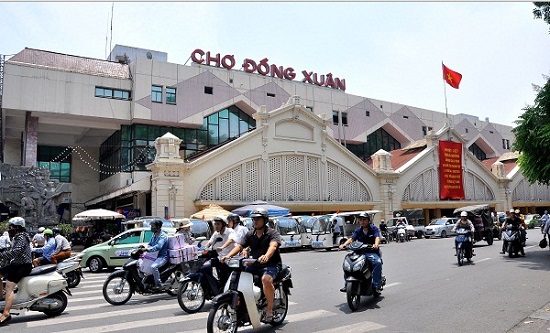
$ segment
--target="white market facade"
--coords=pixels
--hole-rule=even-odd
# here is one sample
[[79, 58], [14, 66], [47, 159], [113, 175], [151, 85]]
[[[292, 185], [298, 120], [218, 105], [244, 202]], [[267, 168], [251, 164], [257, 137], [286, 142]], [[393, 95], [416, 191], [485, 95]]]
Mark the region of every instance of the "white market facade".
[[[347, 94], [340, 78], [340, 85], [319, 85], [321, 76], [304, 76], [304, 82], [223, 67], [223, 54], [213, 66], [194, 63], [190, 66], [166, 62], [166, 53], [118, 46], [112, 51], [136, 57], [122, 63], [74, 56], [27, 48], [5, 62], [2, 107], [2, 155], [4, 163], [16, 165], [40, 165], [39, 150], [43, 147], [59, 147], [70, 152], [70, 181], [72, 188], [72, 215], [92, 206], [113, 209], [139, 209], [143, 214], [161, 215], [167, 206], [171, 216], [188, 216], [212, 202], [230, 209], [261, 199], [290, 208], [293, 213], [326, 213], [340, 210], [381, 209], [386, 217], [397, 209], [424, 208], [427, 217], [437, 217], [444, 210], [477, 203], [488, 203], [499, 212], [513, 206], [522, 209], [524, 213], [537, 211], [550, 205], [547, 187], [527, 184], [515, 164], [515, 158], [509, 149], [513, 142], [511, 127], [483, 121], [466, 114], [450, 115], [451, 128], [446, 126], [445, 114], [404, 105]], [[463, 161], [466, 200], [439, 200], [438, 184], [437, 143], [440, 138], [450, 138], [464, 145]], [[154, 140], [169, 132], [182, 141], [174, 172], [154, 174], [164, 168], [149, 170], [155, 162]], [[408, 146], [422, 151], [402, 165], [381, 152], [372, 165], [370, 155], [385, 145], [387, 151], [397, 151]], [[122, 159], [108, 155], [107, 142], [123, 142], [117, 150], [144, 140]], [[149, 137], [124, 140], [125, 130], [133, 136], [146, 127]], [[476, 156], [495, 163], [500, 157], [507, 167], [485, 165]], [[240, 117], [237, 131], [230, 119], [236, 115]], [[186, 136], [194, 132], [208, 134], [206, 139], [197, 133], [191, 140]], [[229, 133], [219, 130], [226, 119]], [[206, 144], [200, 140], [215, 140], [215, 144]], [[211, 135], [211, 128], [216, 128], [217, 135]], [[197, 132], [206, 125], [206, 132]]]

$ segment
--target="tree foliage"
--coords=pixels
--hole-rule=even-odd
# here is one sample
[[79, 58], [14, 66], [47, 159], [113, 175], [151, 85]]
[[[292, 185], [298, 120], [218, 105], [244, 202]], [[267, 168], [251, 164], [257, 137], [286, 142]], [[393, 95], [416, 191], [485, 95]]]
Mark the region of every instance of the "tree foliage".
[[[542, 87], [533, 85], [537, 95], [534, 101], [534, 105], [523, 108], [524, 113], [515, 122], [518, 126], [511, 131], [515, 134], [515, 141], [513, 145], [514, 150], [519, 151], [518, 165], [524, 177], [531, 183], [538, 183], [550, 185], [550, 78], [545, 76], [547, 83]], [[535, 19], [543, 19], [546, 23], [550, 24], [550, 2], [532, 2], [535, 6], [533, 13]]]
[[543, 184], [550, 185], [550, 77], [544, 77], [547, 81], [543, 87], [533, 85], [537, 95], [532, 106], [528, 106], [523, 109], [524, 113], [514, 122], [518, 125], [512, 131], [515, 135], [515, 140], [513, 148], [521, 153], [518, 159], [518, 164], [525, 178], [531, 183], [539, 182]]
[[536, 8], [534, 9], [533, 10], [533, 14], [535, 19], [543, 19], [546, 23], [550, 24], [550, 2], [533, 2]]

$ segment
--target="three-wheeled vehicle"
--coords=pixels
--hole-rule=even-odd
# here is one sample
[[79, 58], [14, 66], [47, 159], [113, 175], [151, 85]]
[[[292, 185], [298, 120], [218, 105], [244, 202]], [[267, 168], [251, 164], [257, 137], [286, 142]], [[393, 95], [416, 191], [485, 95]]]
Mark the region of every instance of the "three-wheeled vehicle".
[[453, 213], [457, 218], [460, 218], [460, 213], [464, 211], [468, 213], [468, 219], [474, 224], [475, 230], [473, 237], [474, 243], [482, 240], [486, 240], [488, 245], [493, 245], [493, 227], [494, 227], [490, 206], [485, 204], [477, 205], [467, 206], [455, 209]]
[[313, 225], [317, 217], [315, 216], [304, 215], [302, 216], [292, 216], [298, 222], [300, 231], [300, 239], [302, 247], [311, 247], [312, 235], [312, 231]]
[[[365, 211], [360, 211], [342, 212], [333, 214], [318, 216], [316, 220], [314, 221], [312, 229], [312, 240], [311, 245], [313, 249], [324, 249], [329, 251], [333, 248], [337, 247], [346, 241], [359, 226], [358, 215], [364, 212], [368, 213], [373, 221], [375, 214], [381, 212], [378, 210], [367, 210]], [[342, 219], [342, 226], [338, 235], [333, 233], [335, 219]]]
[[302, 247], [301, 240], [301, 235], [299, 225], [297, 221], [291, 217], [284, 217], [276, 217], [270, 218], [270, 221], [274, 227], [279, 233], [282, 239], [282, 243], [280, 247], [281, 250], [286, 249], [297, 249]]

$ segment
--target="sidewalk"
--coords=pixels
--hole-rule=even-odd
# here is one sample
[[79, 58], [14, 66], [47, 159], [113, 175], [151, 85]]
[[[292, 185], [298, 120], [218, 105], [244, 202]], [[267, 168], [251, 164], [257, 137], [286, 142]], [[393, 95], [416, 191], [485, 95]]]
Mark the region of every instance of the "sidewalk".
[[550, 303], [548, 303], [541, 308], [530, 315], [511, 329], [508, 333], [537, 333], [550, 332]]

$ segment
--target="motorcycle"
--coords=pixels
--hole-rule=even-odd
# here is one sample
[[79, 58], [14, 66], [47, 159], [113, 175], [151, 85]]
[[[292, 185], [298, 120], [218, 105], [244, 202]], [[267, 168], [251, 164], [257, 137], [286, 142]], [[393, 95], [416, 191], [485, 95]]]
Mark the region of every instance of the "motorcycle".
[[406, 227], [404, 226], [398, 226], [397, 229], [397, 242], [402, 242], [409, 241], [409, 238], [406, 231]]
[[[346, 249], [352, 251], [345, 256], [343, 264], [344, 275], [346, 280], [346, 296], [348, 305], [351, 311], [356, 311], [359, 306], [361, 296], [369, 296], [378, 297], [380, 294], [375, 291], [372, 286], [372, 267], [365, 255], [365, 250], [373, 250], [373, 245], [355, 241], [348, 245]], [[386, 278], [382, 275], [380, 290], [382, 290], [386, 283]]]
[[[207, 333], [220, 332], [237, 332], [237, 328], [249, 323], [252, 325], [253, 329], [258, 329], [261, 325], [261, 319], [265, 314], [267, 303], [261, 285], [261, 278], [245, 271], [246, 268], [256, 263], [257, 259], [250, 259], [242, 257], [234, 257], [228, 261], [228, 266], [233, 270], [223, 293], [214, 297], [212, 301], [213, 305], [209, 313], [207, 324]], [[291, 267], [283, 264], [281, 270], [273, 282], [275, 289], [275, 294], [272, 311], [273, 319], [269, 324], [275, 327], [282, 324], [288, 312], [288, 296], [292, 287], [291, 272]]]
[[507, 225], [505, 230], [502, 234], [502, 238], [504, 242], [506, 242], [505, 248], [508, 253], [509, 258], [512, 258], [514, 256], [518, 256], [520, 252], [523, 253], [523, 246], [521, 238], [520, 230], [514, 229], [511, 225]]
[[[68, 302], [66, 294], [72, 296], [65, 278], [56, 271], [56, 265], [51, 264], [33, 268], [30, 274], [22, 278], [17, 285], [11, 310], [21, 310], [25, 309], [42, 312], [49, 317], [57, 316], [63, 313], [67, 306]], [[0, 301], [0, 311], [4, 311], [5, 301]]]
[[105, 281], [103, 285], [103, 295], [106, 301], [113, 305], [123, 305], [129, 301], [133, 293], [148, 294], [157, 294], [166, 292], [172, 296], [178, 295], [179, 281], [183, 275], [181, 265], [177, 264], [172, 264], [168, 262], [159, 268], [161, 281], [165, 284], [170, 285], [166, 288], [154, 289], [155, 283], [151, 274], [145, 275], [138, 267], [138, 261], [145, 250], [143, 246], [131, 251], [129, 260], [124, 264], [122, 268], [110, 274]]
[[381, 231], [381, 243], [386, 244], [390, 242], [391, 242], [391, 238], [389, 233], [386, 231]]
[[204, 249], [194, 265], [200, 268], [195, 272], [189, 273], [179, 281], [180, 283], [177, 296], [180, 307], [187, 313], [195, 313], [201, 310], [205, 303], [205, 300], [210, 300], [215, 296], [222, 292], [221, 288], [223, 287], [218, 279], [212, 273], [215, 266], [219, 265], [218, 252], [214, 249], [214, 244], [223, 240], [221, 237], [218, 237], [210, 249]]
[[472, 232], [465, 228], [458, 228], [456, 231], [457, 236], [455, 238], [455, 246], [458, 265], [462, 266], [465, 258], [470, 263], [472, 259]]
[[68, 283], [68, 288], [73, 288], [79, 285], [83, 276], [82, 270], [80, 266], [80, 262], [83, 254], [79, 254], [63, 260], [62, 260], [57, 263], [57, 271], [63, 275], [66, 279]]

